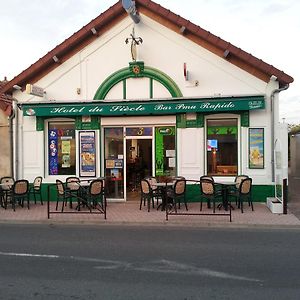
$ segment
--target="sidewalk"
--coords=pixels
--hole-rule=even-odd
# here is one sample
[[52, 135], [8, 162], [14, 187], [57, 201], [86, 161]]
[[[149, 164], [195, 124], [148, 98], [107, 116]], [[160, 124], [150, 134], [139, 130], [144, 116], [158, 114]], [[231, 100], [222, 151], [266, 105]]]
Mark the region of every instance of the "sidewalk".
[[[293, 214], [289, 210], [287, 215], [276, 214], [272, 214], [264, 203], [254, 203], [254, 212], [246, 204], [243, 215], [237, 208], [232, 211], [232, 222], [229, 221], [229, 216], [169, 216], [169, 221], [166, 221], [166, 216], [164, 211], [152, 209], [148, 213], [145, 206], [139, 211], [139, 202], [134, 201], [130, 201], [126, 203], [108, 203], [107, 212], [107, 220], [104, 220], [104, 215], [94, 214], [51, 214], [49, 220], [47, 217], [47, 205], [31, 204], [30, 209], [17, 207], [15, 213], [9, 206], [6, 211], [0, 207], [0, 223], [32, 223], [55, 224], [67, 224], [108, 225], [118, 224], [131, 225], [171, 226], [216, 227], [256, 227], [260, 226], [277, 227], [281, 228], [288, 227], [295, 227], [300, 228], [300, 220]], [[189, 203], [189, 212], [199, 212], [199, 203]], [[54, 203], [51, 203], [51, 210], [55, 211]]]

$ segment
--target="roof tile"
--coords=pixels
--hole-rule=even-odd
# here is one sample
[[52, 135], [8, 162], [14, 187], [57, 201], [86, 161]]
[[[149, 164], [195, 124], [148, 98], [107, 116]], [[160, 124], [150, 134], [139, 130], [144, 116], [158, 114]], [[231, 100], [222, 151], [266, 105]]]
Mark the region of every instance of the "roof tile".
[[[234, 63], [253, 74], [252, 70], [255, 69], [264, 75], [265, 81], [273, 75], [277, 76], [279, 82], [281, 86], [288, 84], [293, 82], [293, 78], [284, 72], [277, 69], [271, 65], [261, 61], [250, 54], [212, 34], [208, 31], [187, 20], [156, 3], [150, 0], [135, 0], [138, 9], [142, 8], [147, 11], [153, 17], [157, 16], [157, 20], [164, 23], [164, 25], [169, 25], [165, 22], [169, 22], [173, 24], [170, 29], [175, 30], [184, 26], [194, 36], [186, 35], [193, 41], [197, 40], [199, 44], [206, 46], [210, 49], [230, 50], [230, 58], [234, 57], [230, 62]], [[55, 54], [63, 60], [68, 58], [79, 46], [93, 41], [94, 39], [90, 30], [93, 27], [101, 28], [104, 32], [109, 26], [109, 24], [118, 21], [118, 17], [125, 17], [126, 13], [122, 6], [121, 1], [118, 2], [105, 11], [67, 39], [50, 51], [43, 57], [33, 64], [10, 81], [3, 90], [5, 92], [11, 92], [14, 84], [25, 85], [28, 79], [37, 80], [42, 76], [53, 69], [58, 66], [52, 58]], [[218, 55], [222, 56], [222, 52], [218, 51]], [[204, 42], [200, 43], [201, 39]]]

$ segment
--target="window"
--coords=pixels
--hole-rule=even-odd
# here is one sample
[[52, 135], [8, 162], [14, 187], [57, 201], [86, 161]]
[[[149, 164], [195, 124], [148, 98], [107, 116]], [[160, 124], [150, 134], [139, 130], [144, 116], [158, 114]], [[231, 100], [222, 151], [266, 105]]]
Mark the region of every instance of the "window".
[[238, 157], [238, 134], [237, 119], [213, 119], [207, 120], [207, 139], [206, 143], [207, 147], [207, 175], [220, 175], [224, 176], [228, 175], [233, 176], [237, 175]]
[[49, 175], [76, 175], [76, 153], [75, 130], [75, 122], [48, 122], [48, 165]]
[[171, 126], [167, 127], [155, 127], [155, 164], [156, 170], [155, 172], [156, 176], [176, 176], [176, 154], [175, 127]]

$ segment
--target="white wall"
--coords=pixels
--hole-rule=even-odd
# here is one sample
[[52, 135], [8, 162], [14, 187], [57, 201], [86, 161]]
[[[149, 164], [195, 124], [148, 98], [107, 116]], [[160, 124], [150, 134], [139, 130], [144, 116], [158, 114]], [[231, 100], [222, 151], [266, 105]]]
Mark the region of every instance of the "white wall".
[[[141, 22], [135, 26], [135, 35], [143, 38], [143, 43], [137, 47], [138, 59], [144, 61], [145, 65], [156, 68], [164, 72], [174, 80], [181, 90], [184, 97], [198, 97], [231, 96], [262, 94], [266, 94], [266, 109], [250, 111], [250, 127], [265, 128], [265, 170], [248, 170], [248, 128], [241, 128], [240, 140], [241, 144], [240, 157], [242, 162], [241, 173], [248, 174], [254, 178], [254, 183], [267, 184], [271, 182], [271, 116], [270, 97], [271, 93], [278, 85], [274, 82], [266, 83], [190, 41], [183, 36], [172, 31], [162, 26], [144, 15], [141, 15]], [[125, 39], [131, 35], [133, 26], [129, 16], [71, 58], [41, 79], [35, 84], [46, 89], [45, 101], [50, 99], [69, 101], [91, 100], [102, 82], [113, 73], [127, 66], [131, 60], [130, 45], [125, 45]], [[178, 173], [189, 178], [199, 177], [204, 164], [204, 156], [200, 153], [204, 151], [204, 129], [179, 129], [177, 139], [178, 149]], [[23, 127], [23, 147], [20, 152], [24, 150], [24, 175], [32, 177], [43, 170], [43, 132], [35, 132], [34, 118], [25, 117]], [[127, 84], [127, 99], [149, 98], [149, 79], [130, 79]], [[154, 83], [154, 96], [158, 98], [170, 97], [169, 93], [160, 83]], [[123, 94], [123, 86], [120, 82], [108, 95], [107, 99], [121, 99]], [[19, 92], [15, 94], [21, 102], [41, 101], [41, 98]], [[187, 65], [191, 81], [198, 80], [199, 86], [194, 86], [185, 80], [183, 74], [183, 63], [187, 63]], [[123, 124], [130, 120], [132, 125], [143, 124], [149, 120], [142, 117], [135, 118], [122, 118]], [[119, 124], [120, 118], [102, 118], [102, 124]], [[170, 122], [169, 117], [157, 117], [156, 121], [161, 124]], [[31, 147], [39, 159], [38, 163], [31, 160]], [[276, 102], [275, 113], [278, 116], [278, 108]], [[81, 88], [81, 94], [77, 94], [77, 88]], [[175, 122], [174, 115], [171, 122]], [[191, 151], [197, 148], [197, 152]]]

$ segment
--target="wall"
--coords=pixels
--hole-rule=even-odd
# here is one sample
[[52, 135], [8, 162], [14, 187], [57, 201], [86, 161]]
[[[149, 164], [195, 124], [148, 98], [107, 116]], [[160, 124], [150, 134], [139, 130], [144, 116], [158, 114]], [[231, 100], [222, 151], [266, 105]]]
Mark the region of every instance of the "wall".
[[9, 121], [7, 115], [6, 116], [2, 110], [0, 110], [0, 162], [0, 177], [9, 176], [11, 175], [11, 171], [10, 162], [11, 162], [10, 157], [10, 140], [9, 125]]
[[290, 137], [290, 167], [291, 175], [294, 176], [300, 176], [300, 134], [296, 134], [291, 136]]
[[[184, 97], [204, 97], [250, 95], [261, 94], [266, 95], [266, 109], [253, 111], [250, 112], [250, 127], [257, 127], [265, 129], [265, 163], [265, 170], [254, 170], [248, 169], [248, 128], [241, 127], [240, 138], [241, 149], [240, 150], [241, 172], [252, 176], [254, 184], [268, 184], [272, 182], [270, 157], [271, 149], [271, 114], [270, 97], [272, 90], [277, 87], [275, 82], [266, 83], [188, 40], [182, 35], [176, 33], [164, 27], [145, 16], [141, 14], [141, 22], [135, 26], [135, 35], [143, 38], [143, 44], [137, 47], [138, 59], [144, 61], [146, 66], [153, 67], [163, 71], [173, 79], [182, 91]], [[75, 101], [92, 100], [100, 84], [113, 73], [125, 67], [131, 62], [130, 45], [125, 45], [125, 39], [131, 35], [133, 25], [129, 16], [100, 37], [36, 83], [46, 90], [45, 100], [56, 100]], [[188, 177], [199, 177], [203, 170], [204, 158], [203, 153], [204, 129], [182, 129], [178, 130], [177, 142], [180, 149], [178, 159], [179, 173]], [[37, 156], [42, 155], [43, 139], [42, 132], [34, 133], [34, 126], [29, 122], [34, 122], [34, 118], [26, 117], [20, 117], [20, 122], [24, 119], [32, 119], [24, 122], [23, 126], [24, 134], [21, 141], [20, 151], [25, 150], [21, 157], [24, 168], [24, 175], [33, 176], [45, 168], [43, 158], [38, 162], [33, 162], [29, 151], [32, 146]], [[149, 98], [148, 79], [139, 79], [138, 81], [130, 80], [127, 87], [128, 98]], [[21, 102], [38, 101], [43, 99], [17, 92], [14, 96]], [[121, 98], [122, 92], [122, 83], [111, 90], [107, 98], [112, 99]], [[166, 89], [156, 82], [155, 97], [167, 97]], [[183, 66], [186, 62], [191, 81], [185, 81], [183, 74]], [[192, 147], [186, 146], [191, 143], [200, 150], [191, 154]], [[198, 86], [192, 85], [195, 80], [199, 82]], [[82, 93], [77, 94], [78, 87]], [[117, 119], [115, 125], [121, 120]], [[161, 116], [159, 120], [165, 120]], [[108, 124], [112, 120], [107, 119]]]

